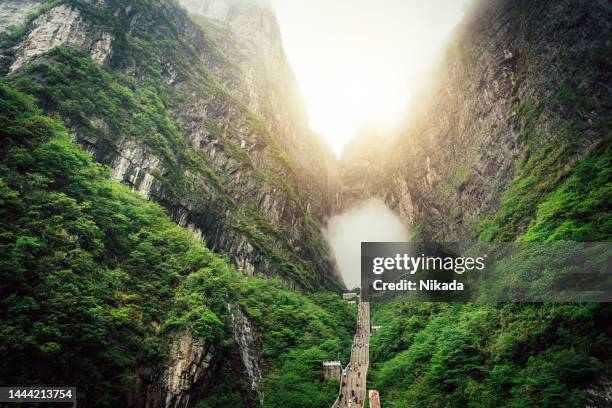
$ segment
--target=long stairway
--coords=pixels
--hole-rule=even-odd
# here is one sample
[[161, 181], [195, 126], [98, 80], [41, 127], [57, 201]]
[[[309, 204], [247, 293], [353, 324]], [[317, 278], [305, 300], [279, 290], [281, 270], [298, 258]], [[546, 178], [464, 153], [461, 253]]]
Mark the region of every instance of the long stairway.
[[367, 373], [369, 362], [370, 315], [369, 302], [360, 302], [359, 309], [357, 327], [351, 354], [351, 359], [349, 363], [342, 373], [339, 395], [332, 408], [339, 408], [352, 407], [350, 408], [364, 407], [366, 397], [367, 383]]

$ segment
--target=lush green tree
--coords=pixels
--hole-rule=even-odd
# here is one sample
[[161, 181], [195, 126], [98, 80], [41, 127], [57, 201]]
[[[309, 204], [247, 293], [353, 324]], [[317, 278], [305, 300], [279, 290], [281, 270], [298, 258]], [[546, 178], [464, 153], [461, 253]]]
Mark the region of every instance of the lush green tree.
[[[215, 344], [218, 349], [233, 349], [233, 335], [227, 305], [232, 302], [241, 305], [262, 339], [263, 363], [267, 374], [263, 386], [272, 406], [283, 406], [284, 401], [304, 399], [304, 391], [313, 390], [312, 398], [302, 406], [319, 406], [334, 399], [336, 387], [323, 381], [321, 362], [349, 349], [355, 313], [336, 293], [301, 294], [288, 289], [276, 280], [246, 277], [231, 268], [226, 260], [214, 254], [188, 232], [176, 226], [161, 207], [144, 199], [108, 178], [108, 169], [93, 162], [91, 156], [74, 143], [60, 122], [41, 113], [33, 99], [0, 82], [0, 282], [0, 379], [3, 384], [40, 385], [76, 384], [93, 406], [117, 406], [132, 384], [137, 367], [159, 373], [163, 370], [173, 333], [185, 331]], [[235, 377], [221, 378], [202, 405], [223, 401], [239, 405], [242, 401], [225, 392], [223, 381], [233, 381]]]

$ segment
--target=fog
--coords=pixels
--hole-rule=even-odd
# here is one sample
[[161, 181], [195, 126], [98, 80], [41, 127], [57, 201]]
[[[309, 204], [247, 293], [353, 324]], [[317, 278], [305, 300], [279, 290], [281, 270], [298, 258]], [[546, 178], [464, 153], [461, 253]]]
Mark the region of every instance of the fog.
[[452, 30], [461, 19], [467, 0], [271, 0], [277, 15], [287, 56], [302, 90], [313, 130], [323, 135], [338, 155], [362, 123], [377, 122], [393, 127], [401, 123], [411, 99], [424, 74], [428, 74]]
[[337, 263], [340, 272], [346, 286], [350, 289], [360, 286], [360, 248], [361, 242], [384, 242], [409, 241], [409, 231], [403, 224], [398, 216], [386, 206], [381, 199], [369, 199], [358, 204], [339, 215], [333, 217], [329, 220], [325, 234]]

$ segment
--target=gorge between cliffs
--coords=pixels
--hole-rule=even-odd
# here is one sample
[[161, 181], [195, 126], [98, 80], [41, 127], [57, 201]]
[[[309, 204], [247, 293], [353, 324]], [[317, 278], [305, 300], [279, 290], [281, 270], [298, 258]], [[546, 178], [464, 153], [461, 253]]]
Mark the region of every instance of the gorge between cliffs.
[[[324, 361], [350, 361], [359, 309], [340, 296], [359, 287], [360, 241], [511, 242], [609, 242], [612, 238], [611, 197], [612, 9], [607, 1], [474, 0], [468, 4], [435, 63], [412, 96], [407, 112], [395, 128], [373, 123], [361, 126], [339, 157], [310, 126], [301, 92], [286, 53], [274, 8], [265, 0], [0, 0], [0, 386], [76, 386], [79, 407], [187, 408], [240, 407], [331, 407], [338, 395], [338, 378], [324, 378]], [[378, 390], [383, 407], [612, 407], [612, 308], [609, 303], [396, 302], [373, 304], [367, 389]]]

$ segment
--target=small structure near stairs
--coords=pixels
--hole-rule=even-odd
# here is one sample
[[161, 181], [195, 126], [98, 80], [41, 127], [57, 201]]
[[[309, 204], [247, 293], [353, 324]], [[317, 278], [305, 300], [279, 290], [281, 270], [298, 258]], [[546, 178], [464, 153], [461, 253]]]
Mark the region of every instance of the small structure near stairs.
[[341, 378], [342, 369], [340, 361], [323, 361], [324, 375], [324, 379], [334, 379], [339, 382]]
[[352, 300], [357, 298], [359, 296], [355, 293], [353, 292], [349, 292], [347, 293], [343, 293], [342, 295], [343, 299], [349, 301], [347, 300]]

